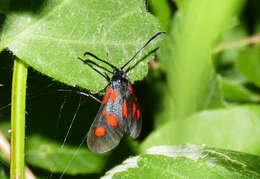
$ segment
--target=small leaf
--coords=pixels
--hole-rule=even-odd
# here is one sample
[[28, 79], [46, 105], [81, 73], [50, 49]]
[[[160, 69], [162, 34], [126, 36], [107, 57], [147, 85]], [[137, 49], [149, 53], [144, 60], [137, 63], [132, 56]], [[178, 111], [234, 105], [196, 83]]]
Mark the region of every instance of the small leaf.
[[[112, 0], [87, 0], [77, 0], [79, 1], [69, 0], [66, 1], [60, 0], [55, 1], [47, 0], [42, 4], [37, 1], [31, 1], [27, 3], [25, 8], [31, 8], [33, 9], [20, 11], [22, 2], [15, 4], [11, 7], [12, 11], [8, 13], [5, 21], [3, 25], [3, 29], [1, 34], [0, 51], [7, 47], [17, 56], [22, 60], [37, 70], [57, 80], [72, 86], [78, 86], [89, 89], [96, 90], [103, 89], [107, 83], [105, 79], [79, 60], [77, 59], [78, 55], [82, 57], [84, 52], [88, 51], [93, 53], [99, 57], [108, 61], [118, 67], [120, 67], [128, 61], [135, 53], [139, 49], [156, 33], [159, 31], [159, 23], [151, 14], [147, 13], [144, 2], [137, 0], [130, 1]], [[148, 73], [148, 67], [147, 63], [149, 58], [142, 59], [153, 50], [158, 47], [158, 41], [161, 38], [156, 38], [130, 66], [136, 66], [129, 74], [131, 81], [140, 80]]]
[[260, 87], [260, 47], [259, 45], [257, 46], [250, 47], [241, 52], [241, 53], [238, 58], [238, 68], [243, 75], [251, 82], [252, 82], [259, 87]]
[[204, 111], [200, 113], [195, 114], [183, 120], [169, 122], [154, 132], [143, 142], [141, 146], [141, 150], [143, 151], [152, 146], [157, 145], [179, 145], [191, 143], [200, 145], [205, 144], [210, 147], [214, 147], [240, 151], [255, 154], [260, 154], [260, 106], [256, 105], [242, 105], [244, 106], [229, 107], [225, 109], [214, 110], [210, 111]]
[[260, 157], [258, 156], [245, 153], [237, 152], [226, 150], [203, 147], [192, 145], [188, 145], [186, 146], [156, 146], [147, 150], [146, 154], [142, 154], [136, 157], [133, 157], [128, 159], [120, 165], [107, 172], [103, 179], [115, 178], [147, 178], [151, 179], [156, 178], [156, 179], [179, 178], [221, 178], [225, 179], [234, 178], [260, 178]]
[[260, 95], [256, 93], [255, 93], [247, 88], [242, 84], [238, 82], [236, 82], [226, 78], [219, 77], [218, 80], [223, 91], [224, 96], [226, 100], [236, 102], [259, 102], [260, 100]]
[[29, 164], [42, 168], [43, 168], [55, 173], [60, 173], [64, 172], [71, 175], [82, 174], [97, 173], [101, 172], [105, 164], [106, 156], [93, 153], [86, 149], [88, 148], [83, 146], [79, 148], [66, 145], [62, 148], [61, 145], [41, 136], [37, 135], [33, 135], [28, 138], [26, 148], [26, 159]]

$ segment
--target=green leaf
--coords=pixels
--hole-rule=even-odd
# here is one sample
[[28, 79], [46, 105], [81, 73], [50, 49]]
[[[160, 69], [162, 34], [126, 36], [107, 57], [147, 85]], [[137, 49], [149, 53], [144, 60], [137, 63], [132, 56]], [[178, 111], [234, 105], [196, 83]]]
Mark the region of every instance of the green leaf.
[[257, 46], [253, 46], [248, 48], [241, 52], [238, 58], [238, 68], [243, 75], [251, 82], [252, 82], [259, 87], [260, 87], [260, 47], [259, 45]]
[[29, 164], [38, 167], [46, 169], [54, 173], [65, 173], [73, 175], [80, 174], [98, 173], [102, 171], [104, 167], [105, 163], [106, 155], [102, 155], [93, 153], [86, 149], [88, 148], [83, 146], [79, 148], [66, 145], [64, 147], [60, 146], [62, 145], [41, 136], [37, 135], [33, 135], [28, 138], [26, 148], [26, 159]]
[[103, 179], [114, 178], [112, 179], [121, 178], [135, 178], [150, 179], [157, 178], [155, 179], [180, 178], [220, 178], [224, 179], [235, 178], [260, 178], [260, 157], [258, 156], [245, 153], [231, 151], [197, 146], [193, 145], [188, 145], [186, 146], [156, 146], [147, 150], [146, 154], [142, 154], [136, 157], [129, 158], [122, 164], [107, 172]]
[[226, 78], [221, 78], [219, 75], [219, 82], [221, 87], [223, 91], [224, 96], [226, 100], [236, 102], [259, 102], [260, 100], [260, 95], [256, 93], [255, 93], [244, 86], [242, 83], [236, 82]]
[[[130, 1], [112, 0], [87, 0], [89, 1], [81, 0], [76, 1], [70, 0], [63, 1], [59, 0], [55, 1], [47, 0], [40, 4], [36, 1], [30, 1], [31, 4], [26, 4], [26, 7], [32, 7], [31, 10], [20, 11], [22, 2], [15, 6], [11, 7], [12, 11], [7, 16], [3, 25], [3, 29], [1, 34], [0, 51], [7, 47], [17, 56], [22, 60], [37, 70], [57, 80], [72, 86], [78, 86], [89, 89], [96, 90], [103, 89], [107, 83], [105, 79], [79, 60], [76, 58], [83, 55], [84, 52], [88, 51], [93, 53], [99, 57], [108, 61], [118, 67], [120, 67], [127, 62], [144, 43], [152, 37], [155, 33], [159, 31], [159, 23], [151, 14], [147, 13], [144, 1], [134, 0]], [[148, 67], [147, 63], [150, 58], [142, 59], [158, 46], [159, 37], [146, 48], [130, 66], [136, 66], [129, 74], [131, 81], [140, 80], [148, 73]]]
[[182, 7], [176, 16], [172, 25], [172, 30], [168, 37], [168, 38], [161, 48], [160, 55], [160, 60], [163, 68], [168, 75], [167, 78], [169, 94], [165, 100], [169, 101], [165, 111], [166, 115], [163, 117], [172, 116], [171, 120], [183, 118], [193, 113], [203, 109], [212, 108], [223, 106], [221, 95], [219, 91], [215, 71], [212, 63], [211, 56], [212, 47], [215, 45], [217, 39], [220, 35], [235, 18], [240, 13], [238, 13], [244, 1], [236, 0], [228, 1], [222, 0], [214, 1], [200, 0], [202, 1], [191, 0], [182, 3]]
[[167, 0], [159, 0], [161, 1], [155, 0], [150, 0], [148, 1], [151, 7], [151, 8], [154, 13], [158, 18], [160, 22], [162, 27], [164, 30], [168, 30], [171, 17], [171, 11], [169, 3]]
[[200, 113], [192, 115], [191, 117], [181, 120], [169, 122], [163, 126], [159, 129], [155, 131], [143, 142], [141, 146], [141, 150], [143, 151], [152, 146], [157, 145], [180, 145], [189, 143], [201, 145], [204, 144], [210, 147], [222, 148], [226, 149], [235, 150], [246, 152], [254, 154], [260, 154], [260, 106], [256, 105], [245, 105], [243, 106], [229, 107], [225, 109], [214, 110], [210, 111], [204, 111]]

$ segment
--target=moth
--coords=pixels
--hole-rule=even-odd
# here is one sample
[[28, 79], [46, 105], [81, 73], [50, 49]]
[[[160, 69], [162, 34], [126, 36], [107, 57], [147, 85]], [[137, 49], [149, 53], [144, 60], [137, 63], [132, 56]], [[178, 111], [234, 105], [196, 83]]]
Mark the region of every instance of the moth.
[[[132, 68], [129, 67], [128, 69], [124, 70], [136, 57], [151, 41], [160, 35], [166, 32], [158, 32], [147, 41], [142, 48], [139, 49], [131, 59], [126, 62], [123, 66], [119, 68], [110, 63], [106, 61], [101, 59], [95, 55], [90, 52], [85, 52], [83, 56], [90, 56], [101, 62], [106, 64], [110, 66], [113, 70], [111, 79], [106, 73], [100, 71], [97, 67], [104, 69], [105, 68], [90, 60], [85, 60], [79, 57], [79, 59], [101, 75], [108, 81], [108, 85], [106, 87], [106, 91], [102, 101], [98, 112], [92, 124], [88, 133], [87, 141], [88, 147], [92, 152], [98, 153], [102, 153], [110, 151], [118, 145], [124, 135], [127, 134], [136, 139], [139, 135], [141, 131], [142, 125], [142, 119], [141, 110], [136, 96], [129, 78], [127, 74]], [[88, 96], [94, 97], [92, 94]]]

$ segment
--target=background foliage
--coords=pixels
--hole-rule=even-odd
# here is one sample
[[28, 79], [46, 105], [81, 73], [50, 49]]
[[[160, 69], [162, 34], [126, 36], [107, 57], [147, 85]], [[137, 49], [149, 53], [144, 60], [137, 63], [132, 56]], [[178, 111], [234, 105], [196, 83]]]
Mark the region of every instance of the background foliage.
[[[180, 178], [184, 177], [195, 178], [259, 178], [260, 174], [259, 158], [260, 152], [260, 87], [260, 34], [260, 3], [256, 0], [247, 1], [235, 0], [226, 1], [222, 0], [188, 0], [184, 1], [156, 0], [140, 1], [136, 0], [126, 1], [112, 0], [90, 1], [76, 1], [68, 0], [62, 1], [42, 0], [37, 2], [29, 0], [17, 1], [2, 0], [0, 4], [0, 71], [0, 91], [0, 129], [8, 137], [10, 113], [10, 99], [13, 56], [15, 55], [31, 67], [28, 75], [26, 130], [26, 162], [38, 178], [82, 178], [98, 178], [102, 176], [120, 178]], [[129, 74], [142, 107], [144, 123], [141, 135], [137, 142], [126, 136], [116, 149], [106, 154], [100, 155], [91, 153], [83, 140], [94, 118], [99, 106], [94, 100], [72, 93], [58, 92], [59, 89], [76, 89], [70, 86], [98, 91], [106, 85], [106, 80], [76, 59], [86, 51], [90, 51], [117, 66], [122, 66], [152, 35], [164, 29], [168, 33], [150, 44], [132, 65], [134, 69]], [[8, 178], [8, 164], [4, 159], [0, 164], [1, 178]], [[64, 145], [64, 139], [74, 118], [74, 122]], [[160, 46], [156, 54], [150, 52]], [[148, 73], [148, 62], [153, 60]]]

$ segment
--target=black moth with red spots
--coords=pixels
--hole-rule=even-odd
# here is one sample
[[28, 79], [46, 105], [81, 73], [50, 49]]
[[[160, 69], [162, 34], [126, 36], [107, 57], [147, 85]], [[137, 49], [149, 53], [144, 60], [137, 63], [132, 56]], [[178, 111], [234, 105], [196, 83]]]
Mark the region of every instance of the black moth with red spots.
[[106, 92], [104, 96], [103, 101], [92, 125], [88, 133], [87, 143], [89, 148], [92, 152], [101, 153], [107, 152], [111, 150], [117, 146], [124, 135], [127, 134], [134, 138], [138, 137], [141, 131], [142, 125], [142, 120], [141, 111], [131, 83], [126, 73], [132, 68], [129, 68], [125, 71], [123, 70], [151, 41], [161, 34], [166, 32], [159, 32], [148, 40], [142, 48], [138, 50], [134, 56], [124, 65], [120, 69], [111, 64], [97, 57], [88, 51], [83, 55], [89, 55], [104, 63], [105, 63], [114, 69], [112, 78], [110, 79], [106, 73], [103, 73], [93, 66], [94, 65], [103, 69], [111, 73], [110, 71], [100, 66], [94, 62], [89, 60], [84, 60], [79, 57], [79, 59], [96, 71], [108, 80], [109, 84], [107, 85]]
[[[141, 114], [137, 115], [137, 111], [140, 111], [140, 109], [133, 92], [131, 95], [130, 90], [132, 87], [130, 82], [127, 76], [124, 72], [120, 70], [116, 70], [110, 84], [107, 89], [102, 103], [95, 119], [89, 131], [87, 141], [89, 149], [94, 152], [101, 153], [108, 151], [112, 149], [118, 145], [121, 139], [125, 133], [129, 134], [131, 137], [136, 138], [139, 136], [141, 130], [142, 124], [142, 119]], [[134, 110], [133, 107], [134, 104], [136, 107]]]

